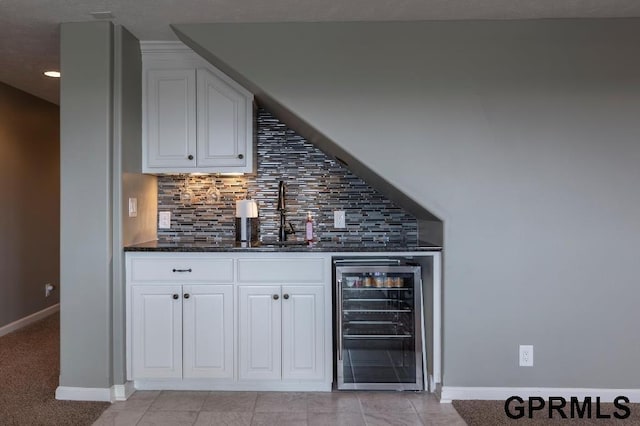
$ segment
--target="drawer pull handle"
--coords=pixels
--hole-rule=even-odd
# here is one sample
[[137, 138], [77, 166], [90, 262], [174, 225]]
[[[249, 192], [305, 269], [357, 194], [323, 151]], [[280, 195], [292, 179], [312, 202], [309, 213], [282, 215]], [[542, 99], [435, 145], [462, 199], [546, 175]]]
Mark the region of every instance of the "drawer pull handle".
[[187, 269], [175, 269], [175, 268], [172, 270], [174, 273], [179, 272], [177, 273], [190, 272], [188, 273], [192, 272], [192, 269], [191, 268]]
[[173, 294], [172, 297], [175, 301], [176, 300], [179, 298], [179, 295], [177, 294]]
[[190, 295], [189, 293], [185, 293], [183, 297], [186, 299], [189, 299]]

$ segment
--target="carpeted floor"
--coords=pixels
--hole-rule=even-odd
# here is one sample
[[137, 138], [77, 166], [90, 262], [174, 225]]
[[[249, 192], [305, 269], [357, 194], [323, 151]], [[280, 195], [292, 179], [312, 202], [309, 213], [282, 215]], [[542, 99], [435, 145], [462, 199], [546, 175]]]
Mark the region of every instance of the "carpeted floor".
[[91, 425], [110, 404], [103, 402], [61, 401], [55, 400], [55, 391], [58, 385], [60, 364], [59, 359], [59, 314], [57, 313], [11, 334], [0, 337], [0, 425], [7, 426], [78, 426]]
[[550, 420], [548, 410], [535, 411], [532, 419], [528, 419], [528, 411], [524, 412], [524, 417], [519, 419], [511, 419], [505, 414], [505, 401], [454, 400], [452, 405], [469, 426], [481, 426], [524, 425], [528, 426], [535, 425], [627, 425], [640, 425], [640, 404], [625, 404], [630, 410], [630, 416], [623, 420], [614, 418], [613, 413], [623, 413], [611, 404], [601, 404], [600, 415], [610, 415], [612, 418], [600, 419], [596, 418], [597, 414], [596, 409], [595, 398], [592, 398], [592, 418], [575, 419], [570, 418], [570, 410], [567, 406], [565, 412], [568, 418], [564, 419], [556, 412]]

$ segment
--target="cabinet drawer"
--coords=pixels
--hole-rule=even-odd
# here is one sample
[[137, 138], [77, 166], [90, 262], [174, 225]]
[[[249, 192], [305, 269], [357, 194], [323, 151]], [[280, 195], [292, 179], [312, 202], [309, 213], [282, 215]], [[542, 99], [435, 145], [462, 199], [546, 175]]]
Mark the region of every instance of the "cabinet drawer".
[[276, 259], [238, 259], [238, 282], [245, 283], [321, 283], [325, 281], [324, 270], [324, 259], [320, 258], [280, 258]]
[[174, 258], [137, 258], [131, 259], [130, 266], [130, 279], [135, 282], [167, 282], [190, 283], [194, 282], [215, 283], [228, 283], [233, 282], [233, 259], [212, 259], [181, 257]]

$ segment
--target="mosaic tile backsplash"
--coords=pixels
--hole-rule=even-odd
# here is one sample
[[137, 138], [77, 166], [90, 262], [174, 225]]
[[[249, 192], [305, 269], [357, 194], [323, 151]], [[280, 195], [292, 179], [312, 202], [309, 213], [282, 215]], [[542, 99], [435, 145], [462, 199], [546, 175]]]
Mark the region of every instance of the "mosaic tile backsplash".
[[[365, 245], [389, 244], [416, 245], [418, 240], [417, 219], [394, 204], [347, 169], [289, 128], [267, 111], [260, 109], [257, 114], [257, 174], [236, 177], [185, 175], [172, 175], [158, 176], [158, 211], [171, 211], [171, 229], [158, 229], [158, 241], [206, 242], [235, 240], [235, 201], [249, 197], [257, 201], [259, 216], [259, 236], [261, 240], [277, 240], [281, 214], [277, 210], [278, 183], [282, 180], [286, 185], [286, 207], [287, 219], [297, 232], [288, 239], [304, 239], [307, 213], [311, 213], [314, 223], [314, 237], [316, 241], [338, 243], [361, 243]], [[333, 222], [335, 210], [344, 210], [346, 214], [346, 228], [336, 229]]]

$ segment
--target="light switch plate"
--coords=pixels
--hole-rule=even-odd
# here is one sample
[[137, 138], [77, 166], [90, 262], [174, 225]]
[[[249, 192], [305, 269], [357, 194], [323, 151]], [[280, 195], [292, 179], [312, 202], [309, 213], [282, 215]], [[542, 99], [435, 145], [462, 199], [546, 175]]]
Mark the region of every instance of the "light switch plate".
[[171, 213], [170, 211], [161, 211], [163, 212], [159, 212], [159, 223], [158, 225], [159, 229], [170, 229]]
[[137, 217], [137, 198], [132, 197], [128, 199], [128, 213], [129, 217]]
[[334, 211], [334, 228], [346, 228], [346, 218], [345, 211]]

